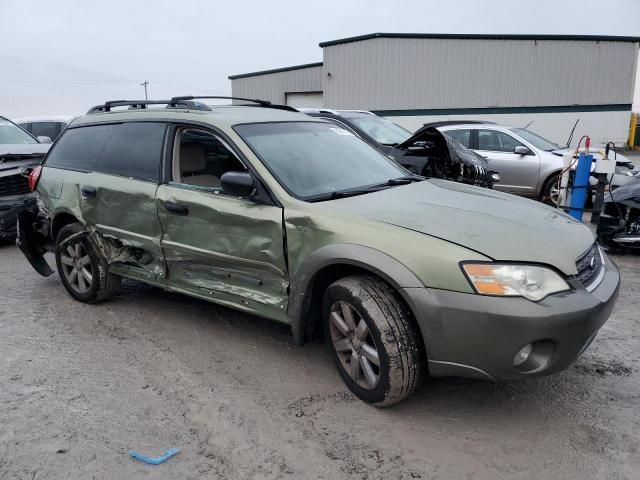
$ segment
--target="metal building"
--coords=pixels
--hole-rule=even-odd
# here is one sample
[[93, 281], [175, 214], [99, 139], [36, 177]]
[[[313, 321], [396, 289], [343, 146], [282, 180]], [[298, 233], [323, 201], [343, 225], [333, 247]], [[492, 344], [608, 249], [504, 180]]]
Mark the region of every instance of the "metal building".
[[231, 76], [233, 96], [261, 98], [300, 107], [316, 107], [371, 110], [412, 130], [429, 121], [444, 119], [466, 119], [487, 120], [519, 126], [531, 123], [530, 129], [560, 143], [564, 143], [574, 123], [579, 120], [574, 139], [588, 133], [596, 143], [611, 141], [621, 144], [626, 142], [632, 105], [640, 38], [628, 37], [557, 35], [484, 35], [377, 33], [320, 43], [324, 62]]

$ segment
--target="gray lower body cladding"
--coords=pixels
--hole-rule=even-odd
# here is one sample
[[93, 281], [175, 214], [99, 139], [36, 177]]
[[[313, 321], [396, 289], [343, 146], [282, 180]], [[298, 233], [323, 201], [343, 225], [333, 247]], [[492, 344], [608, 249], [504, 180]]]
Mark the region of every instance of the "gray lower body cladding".
[[[550, 296], [539, 302], [532, 302], [523, 298], [500, 298], [439, 290], [419, 289], [406, 289], [423, 335], [429, 359], [429, 368], [431, 376], [457, 376], [488, 379], [514, 379], [528, 376], [549, 374], [563, 370], [570, 366], [588, 346], [612, 312], [619, 291], [620, 276], [617, 268], [608, 258], [605, 263], [606, 272], [602, 281], [592, 293], [585, 290], [575, 290]], [[519, 350], [532, 343], [534, 353], [538, 347], [538, 363], [528, 368], [526, 363], [519, 368], [514, 365], [514, 357]]]

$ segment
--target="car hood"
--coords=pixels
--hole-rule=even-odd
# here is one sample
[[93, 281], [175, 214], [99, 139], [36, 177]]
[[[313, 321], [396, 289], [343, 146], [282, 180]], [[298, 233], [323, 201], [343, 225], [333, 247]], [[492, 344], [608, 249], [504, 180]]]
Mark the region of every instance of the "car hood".
[[613, 196], [613, 200], [618, 203], [628, 205], [634, 208], [640, 208], [640, 182], [636, 182], [619, 187], [612, 193], [608, 193], [605, 198], [605, 202], [611, 202]]
[[7, 157], [11, 157], [30, 156], [34, 155], [42, 157], [45, 155], [51, 146], [51, 144], [43, 144], [38, 143], [34, 144], [0, 144], [0, 158]]
[[576, 259], [591, 247], [594, 241], [594, 235], [586, 226], [560, 211], [536, 202], [496, 191], [444, 180], [433, 179], [425, 181], [387, 189], [373, 193], [331, 201], [327, 203], [329, 207], [370, 219], [440, 238], [478, 252], [497, 261], [515, 261], [541, 263], [553, 266], [569, 276], [576, 273]]

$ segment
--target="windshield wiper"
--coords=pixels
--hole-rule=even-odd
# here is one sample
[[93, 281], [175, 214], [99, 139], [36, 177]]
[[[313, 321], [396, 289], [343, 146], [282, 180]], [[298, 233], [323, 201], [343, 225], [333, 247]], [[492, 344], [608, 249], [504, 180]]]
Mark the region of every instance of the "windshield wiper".
[[407, 175], [403, 177], [392, 178], [387, 181], [386, 185], [405, 185], [412, 182], [422, 182], [425, 178], [420, 175]]
[[390, 186], [404, 185], [409, 183], [421, 181], [425, 180], [425, 177], [414, 175], [406, 176], [394, 178], [382, 183], [368, 186], [363, 188], [362, 187], [351, 189], [335, 191], [313, 197], [306, 200], [310, 202], [314, 202], [337, 199], [369, 193], [383, 189]]

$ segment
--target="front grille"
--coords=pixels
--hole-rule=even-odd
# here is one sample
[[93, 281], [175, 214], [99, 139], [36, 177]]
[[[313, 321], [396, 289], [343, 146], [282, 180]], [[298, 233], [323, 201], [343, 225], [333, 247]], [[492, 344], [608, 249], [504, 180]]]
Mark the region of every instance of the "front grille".
[[19, 195], [24, 194], [29, 192], [29, 190], [27, 178], [20, 174], [15, 174], [17, 175], [13, 175], [2, 177], [0, 177], [0, 197], [5, 196]]
[[577, 260], [576, 265], [578, 273], [577, 273], [576, 278], [583, 286], [587, 287], [594, 281], [595, 281], [602, 267], [602, 259], [598, 247], [595, 243], [590, 249]]

